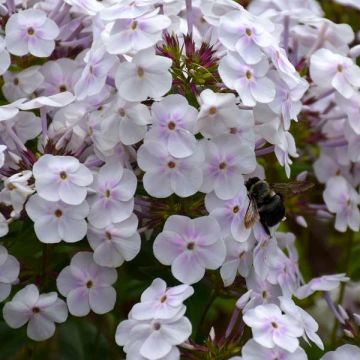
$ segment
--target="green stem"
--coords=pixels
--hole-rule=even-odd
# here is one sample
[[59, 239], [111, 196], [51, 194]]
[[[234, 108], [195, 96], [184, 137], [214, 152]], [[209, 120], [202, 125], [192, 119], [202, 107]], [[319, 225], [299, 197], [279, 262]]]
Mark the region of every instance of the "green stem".
[[213, 289], [209, 300], [205, 308], [200, 320], [200, 326], [204, 328], [205, 322], [204, 322], [209, 311], [213, 303], [217, 297], [218, 296], [218, 292], [217, 291]]
[[[348, 235], [348, 238], [346, 252], [344, 263], [344, 271], [346, 274], [349, 272], [352, 248], [354, 237], [354, 232], [350, 231]], [[331, 347], [335, 349], [336, 343], [336, 338], [338, 326], [339, 324], [337, 319], [335, 318], [332, 331], [331, 338]], [[347, 283], [343, 282], [340, 285], [340, 289], [337, 304], [341, 305], [343, 301], [345, 293], [346, 284]]]

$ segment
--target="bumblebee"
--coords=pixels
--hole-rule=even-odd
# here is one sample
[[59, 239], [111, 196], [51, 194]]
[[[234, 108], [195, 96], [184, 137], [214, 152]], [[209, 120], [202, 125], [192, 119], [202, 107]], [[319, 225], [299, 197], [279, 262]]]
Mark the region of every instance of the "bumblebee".
[[274, 226], [282, 221], [285, 216], [284, 195], [295, 195], [305, 191], [313, 187], [313, 183], [306, 181], [298, 181], [286, 183], [269, 184], [266, 180], [261, 180], [257, 177], [252, 177], [245, 183], [248, 193], [249, 201], [249, 205], [246, 212], [244, 220], [244, 224], [246, 228], [250, 228], [254, 226], [256, 222], [260, 221], [266, 233], [270, 236], [270, 227]]

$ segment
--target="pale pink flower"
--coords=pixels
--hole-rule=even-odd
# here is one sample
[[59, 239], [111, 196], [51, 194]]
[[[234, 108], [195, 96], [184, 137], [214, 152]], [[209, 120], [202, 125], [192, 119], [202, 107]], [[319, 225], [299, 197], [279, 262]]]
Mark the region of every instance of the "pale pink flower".
[[163, 265], [171, 265], [172, 275], [180, 281], [187, 284], [191, 284], [200, 281], [204, 275], [206, 269], [217, 269], [223, 264], [226, 253], [224, 242], [221, 235], [221, 230], [215, 219], [208, 216], [191, 219], [185, 216], [173, 215], [166, 220], [163, 231], [157, 236], [154, 242], [154, 255]]
[[357, 345], [346, 344], [339, 347], [334, 351], [327, 352], [324, 356], [322, 356], [320, 360], [331, 360], [354, 359], [354, 360], [360, 358], [360, 349]]
[[351, 59], [339, 54], [337, 54], [327, 49], [323, 48], [318, 50], [311, 56], [310, 65], [310, 75], [315, 84], [323, 88], [335, 88], [343, 97], [348, 98], [352, 97], [360, 86], [360, 69]]
[[146, 140], [138, 151], [137, 156], [138, 165], [145, 173], [143, 177], [143, 182], [145, 190], [152, 196], [159, 198], [164, 198], [169, 196], [174, 193], [181, 197], [187, 197], [193, 195], [199, 190], [203, 180], [202, 164], [204, 158], [202, 150], [199, 145], [192, 155], [185, 158], [176, 158], [170, 155], [166, 145], [159, 141], [150, 140]]
[[103, 228], [113, 222], [114, 223], [122, 221], [129, 217], [133, 210], [134, 206], [134, 199], [133, 197], [136, 189], [137, 183], [136, 177], [132, 171], [125, 169], [121, 163], [112, 162], [106, 164], [101, 167], [98, 173], [94, 175], [94, 181], [91, 187], [92, 192], [88, 199], [90, 206], [90, 213], [88, 217], [89, 222], [94, 226], [98, 228]]
[[8, 51], [13, 55], [22, 56], [29, 53], [38, 57], [48, 57], [53, 51], [55, 47], [55, 40], [59, 34], [59, 29], [56, 23], [47, 17], [46, 13], [40, 10], [34, 9], [27, 9], [12, 15], [7, 22], [5, 29], [6, 34], [5, 38]]
[[266, 57], [264, 55], [257, 64], [249, 65], [244, 62], [238, 53], [230, 52], [221, 59], [219, 66], [219, 73], [225, 85], [229, 88], [237, 91], [244, 105], [249, 106], [255, 106], [257, 102], [264, 103], [270, 103], [275, 97], [275, 88], [274, 84], [270, 79], [266, 77], [269, 69], [269, 64]]
[[57, 156], [46, 154], [39, 158], [33, 167], [33, 173], [35, 180], [35, 187], [39, 195], [44, 199], [50, 201], [57, 201], [61, 200], [65, 203], [72, 205], [77, 205], [83, 202], [87, 194], [87, 186], [91, 184], [93, 180], [93, 175], [77, 158], [70, 156]]
[[217, 197], [223, 200], [229, 200], [235, 197], [240, 192], [244, 185], [243, 175], [248, 174], [255, 170], [256, 164], [255, 152], [246, 144], [241, 144], [236, 135], [229, 134], [219, 136], [210, 140], [204, 140], [202, 144], [205, 156], [205, 159], [203, 167], [204, 171], [204, 179], [200, 191], [207, 193], [214, 191]]
[[194, 135], [194, 130], [198, 113], [196, 109], [188, 104], [186, 98], [181, 95], [176, 94], [166, 96], [160, 101], [153, 104], [151, 109], [152, 119], [152, 126], [145, 139], [157, 140], [165, 143], [171, 156], [179, 158], [185, 158], [193, 154], [196, 147], [196, 139]]
[[139, 320], [148, 320], [152, 318], [159, 319], [170, 319], [176, 316], [179, 312], [183, 312], [184, 308], [183, 302], [195, 292], [192, 287], [184, 284], [168, 288], [166, 282], [159, 278], [156, 278], [152, 283], [141, 295], [141, 302], [134, 305], [131, 311], [132, 318]]
[[326, 187], [323, 196], [325, 203], [329, 210], [331, 212], [336, 214], [335, 225], [335, 229], [344, 233], [348, 227], [354, 231], [358, 231], [360, 226], [360, 212], [358, 206], [360, 203], [360, 196], [357, 192], [345, 178], [341, 176], [333, 176], [326, 183]]
[[87, 225], [85, 218], [89, 212], [89, 207], [86, 201], [84, 201], [77, 205], [70, 205], [60, 201], [48, 201], [35, 194], [27, 202], [25, 207], [28, 215], [34, 222], [34, 230], [39, 240], [44, 243], [57, 243], [63, 240], [70, 243], [80, 241], [86, 235]]
[[139, 233], [137, 231], [138, 219], [133, 213], [131, 216], [123, 221], [116, 223], [112, 223], [103, 228], [97, 228], [93, 226], [88, 226], [87, 238], [91, 247], [94, 251], [94, 260], [99, 266], [114, 267], [118, 267], [122, 265], [124, 261], [130, 261], [140, 252], [141, 241]]
[[260, 305], [253, 309], [247, 310], [243, 316], [244, 323], [251, 327], [254, 340], [259, 344], [267, 348], [273, 348], [277, 346], [290, 352], [295, 352], [299, 346], [299, 342], [298, 337], [302, 336], [305, 330], [295, 321], [287, 315], [283, 314], [278, 306], [274, 304], [267, 304], [265, 305]]
[[20, 265], [17, 259], [13, 256], [9, 254], [7, 250], [4, 246], [0, 245], [0, 301], [4, 300], [10, 295], [11, 289], [12, 284], [16, 282], [18, 278], [20, 271]]
[[58, 298], [58, 294], [54, 292], [44, 294], [40, 294], [38, 289], [35, 285], [31, 284], [16, 293], [11, 302], [6, 303], [3, 309], [3, 315], [6, 322], [11, 328], [19, 328], [28, 323], [27, 328], [27, 334], [30, 339], [37, 341], [42, 341], [48, 339], [54, 335], [55, 331], [55, 323], [62, 323], [66, 321], [68, 314], [67, 307], [63, 300]]
[[71, 260], [70, 265], [64, 268], [57, 277], [57, 287], [60, 293], [67, 298], [67, 303], [70, 313], [75, 316], [86, 316], [91, 310], [98, 314], [103, 314], [111, 311], [114, 307], [116, 299], [116, 291], [111, 285], [115, 283], [117, 279], [117, 273], [115, 269], [100, 266], [94, 263], [92, 252], [78, 252]]

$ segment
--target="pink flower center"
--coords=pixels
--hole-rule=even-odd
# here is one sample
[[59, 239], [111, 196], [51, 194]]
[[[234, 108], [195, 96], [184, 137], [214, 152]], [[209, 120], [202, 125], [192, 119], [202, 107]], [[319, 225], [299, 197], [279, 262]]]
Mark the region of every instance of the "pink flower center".
[[219, 165], [219, 169], [221, 170], [225, 170], [227, 167], [227, 166], [226, 162], [221, 162]]
[[125, 110], [122, 108], [121, 107], [118, 111], [119, 115], [122, 117], [124, 117], [126, 114]]
[[110, 234], [107, 230], [105, 233], [105, 235], [107, 239], [108, 240], [112, 240], [112, 237], [111, 232]]
[[105, 192], [105, 196], [106, 198], [110, 198], [111, 193], [110, 190], [106, 190]]
[[34, 314], [38, 314], [40, 311], [39, 307], [34, 307], [33, 306], [32, 311]]
[[167, 300], [167, 296], [166, 295], [163, 295], [162, 297], [161, 295], [160, 302], [163, 303]]
[[274, 322], [271, 322], [271, 326], [275, 329], [279, 328], [278, 327], [278, 324]]
[[93, 283], [90, 279], [88, 282], [87, 280], [86, 287], [89, 289], [93, 287]]
[[133, 21], [130, 27], [131, 27], [132, 30], [136, 30], [138, 23], [137, 21]]
[[68, 91], [67, 90], [67, 89], [66, 85], [60, 85], [59, 87], [59, 91], [62, 92]]
[[246, 28], [245, 32], [248, 37], [249, 35], [249, 38], [252, 34], [252, 30], [248, 28]]
[[187, 249], [190, 250], [194, 250], [195, 246], [195, 243], [193, 242], [189, 242], [187, 245]]
[[13, 84], [16, 86], [18, 86], [20, 82], [18, 78], [16, 76], [13, 80]]
[[342, 65], [340, 63], [337, 67], [337, 71], [339, 72], [343, 72], [344, 69]]
[[245, 74], [247, 79], [250, 80], [251, 80], [253, 76], [251, 71], [249, 70], [247, 70]]
[[243, 251], [239, 254], [239, 258], [241, 259], [245, 256], [246, 252], [244, 251]]
[[233, 212], [234, 214], [238, 213], [240, 209], [238, 205], [237, 205], [233, 207]]
[[161, 326], [161, 324], [156, 322], [156, 323], [153, 324], [153, 329], [156, 331], [160, 330]]

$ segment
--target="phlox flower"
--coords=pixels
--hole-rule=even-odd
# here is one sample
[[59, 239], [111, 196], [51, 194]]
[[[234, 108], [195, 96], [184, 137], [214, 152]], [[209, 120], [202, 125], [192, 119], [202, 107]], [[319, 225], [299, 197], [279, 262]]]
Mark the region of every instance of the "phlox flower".
[[140, 251], [141, 241], [139, 233], [137, 231], [138, 219], [133, 213], [131, 216], [123, 221], [116, 223], [111, 223], [103, 228], [97, 228], [91, 225], [88, 227], [87, 238], [91, 247], [94, 251], [94, 260], [99, 266], [114, 267], [118, 267], [122, 265], [125, 260], [128, 261], [132, 260]]
[[39, 240], [44, 243], [57, 243], [63, 240], [70, 243], [79, 241], [86, 235], [87, 225], [85, 218], [89, 212], [89, 207], [86, 201], [83, 202], [77, 205], [70, 205], [60, 201], [48, 201], [35, 194], [27, 202], [25, 207], [28, 215], [33, 222], [34, 220], [34, 230]]
[[62, 323], [66, 321], [68, 315], [68, 311], [65, 302], [59, 298], [57, 292], [52, 292], [44, 294], [40, 294], [38, 289], [35, 285], [31, 284], [17, 292], [11, 301], [5, 304], [3, 311], [3, 315], [6, 322], [11, 328], [19, 328], [28, 323], [27, 328], [27, 334], [30, 339], [37, 341], [42, 341], [48, 339], [54, 335], [55, 331], [55, 323]]
[[40, 10], [34, 9], [27, 9], [14, 14], [11, 16], [6, 24], [5, 30], [6, 36], [5, 34], [6, 45], [9, 52], [14, 55], [21, 56], [25, 55], [29, 53], [37, 57], [49, 57], [55, 48], [55, 40], [59, 34], [59, 29], [56, 23], [47, 17], [46, 13]]
[[19, 214], [23, 208], [24, 204], [27, 199], [34, 191], [33, 187], [28, 183], [32, 176], [32, 172], [28, 170], [21, 171], [22, 172], [15, 174], [4, 180], [4, 189], [0, 193], [0, 201], [4, 203], [13, 207], [15, 213]]
[[105, 49], [104, 45], [94, 42], [91, 49], [88, 50], [84, 57], [85, 66], [79, 78], [74, 86], [75, 93], [79, 101], [80, 100], [84, 100], [86, 97], [98, 94], [104, 87], [110, 71], [118, 62], [118, 60], [116, 56], [108, 54]]
[[117, 95], [112, 101], [103, 115], [103, 119], [101, 119], [101, 139], [104, 139], [105, 147], [110, 141], [110, 146], [119, 140], [125, 145], [132, 145], [142, 140], [146, 134], [148, 126], [151, 122], [150, 112], [147, 106], [143, 104], [135, 102], [127, 102]]
[[184, 308], [183, 302], [195, 292], [192, 287], [184, 284], [168, 288], [166, 282], [159, 278], [152, 281], [152, 284], [141, 294], [141, 302], [134, 305], [131, 311], [131, 318], [138, 320], [148, 320], [152, 318], [159, 319], [170, 319], [176, 316], [179, 312], [183, 312]]
[[2, 168], [5, 162], [5, 152], [7, 148], [7, 146], [2, 144], [0, 144], [0, 168]]
[[234, 94], [230, 93], [215, 93], [210, 89], [205, 89], [200, 94], [200, 109], [198, 117], [197, 130], [203, 135], [208, 138], [227, 133], [231, 133], [238, 128], [253, 128], [254, 124], [254, 120], [251, 111], [245, 110], [240, 110], [236, 104], [236, 99]]
[[193, 154], [196, 146], [196, 139], [194, 135], [194, 129], [198, 114], [195, 108], [189, 105], [185, 97], [181, 95], [176, 94], [166, 96], [160, 101], [153, 104], [151, 109], [152, 117], [152, 125], [150, 130], [147, 135], [147, 139], [154, 139], [165, 143], [171, 156], [179, 158], [184, 158]]
[[91, 187], [92, 192], [88, 199], [90, 206], [90, 212], [88, 218], [89, 221], [94, 227], [101, 228], [105, 227], [111, 223], [116, 223], [124, 220], [129, 217], [133, 210], [134, 206], [134, 201], [133, 197], [137, 186], [137, 180], [132, 171], [124, 168], [122, 164], [114, 162], [105, 164], [101, 167], [98, 173], [94, 175], [94, 181]]
[[3, 75], [4, 80], [4, 84], [2, 87], [2, 91], [7, 100], [14, 101], [21, 98], [28, 97], [36, 90], [40, 87], [44, 80], [44, 76], [41, 74], [39, 66], [32, 66], [22, 71], [17, 73], [13, 73], [7, 72]]
[[296, 146], [294, 138], [290, 132], [279, 129], [280, 142], [275, 145], [274, 152], [280, 164], [285, 167], [285, 173], [289, 179], [291, 171], [290, 166], [293, 163], [290, 157], [298, 157], [299, 155], [297, 152]]
[[231, 236], [226, 238], [225, 237], [226, 252], [227, 254], [224, 262], [220, 269], [220, 274], [224, 283], [224, 286], [230, 286], [234, 281], [238, 273], [244, 277], [248, 276], [251, 268], [253, 259], [252, 254], [254, 246], [254, 238], [250, 237], [247, 241], [241, 243], [235, 240]]
[[262, 47], [267, 47], [277, 42], [270, 34], [274, 29], [273, 23], [269, 21], [265, 21], [252, 15], [244, 10], [239, 11], [232, 11], [228, 13], [220, 19], [219, 32], [219, 41], [229, 50], [238, 52], [247, 64], [255, 64], [259, 62], [263, 56]]
[[105, 44], [107, 51], [111, 54], [136, 54], [138, 51], [149, 48], [156, 44], [162, 38], [162, 31], [169, 27], [171, 25], [171, 21], [169, 17], [164, 15], [158, 15], [158, 10], [154, 11], [132, 19], [128, 18], [117, 19], [111, 29], [109, 36], [106, 40]]
[[[143, 0], [122, 0], [121, 2], [117, 2], [108, 7], [103, 9], [100, 14], [101, 19], [108, 21], [111, 21], [119, 19], [133, 19], [141, 16], [153, 9], [153, 2], [147, 3]], [[80, 1], [78, 0], [66, 0], [69, 1]]]
[[85, 166], [81, 164], [77, 158], [70, 156], [57, 156], [46, 154], [39, 158], [33, 167], [33, 173], [35, 180], [35, 187], [39, 195], [44, 199], [50, 201], [57, 201], [61, 200], [65, 203], [72, 205], [77, 205], [83, 202], [87, 194], [87, 186], [91, 184], [93, 180], [93, 175]]
[[[142, 359], [139, 355], [143, 356], [145, 359], [154, 360], [169, 359], [173, 358], [173, 354], [169, 356], [174, 350], [174, 347], [187, 340], [191, 333], [192, 329], [191, 323], [187, 318], [183, 316], [185, 309], [177, 314], [177, 315], [169, 319], [152, 319], [140, 321], [132, 319], [131, 317], [127, 320], [121, 322], [117, 328], [115, 336], [116, 343], [121, 346], [124, 346], [124, 350], [130, 358], [131, 354], [134, 358]], [[174, 357], [174, 359], [179, 359], [179, 357]], [[138, 357], [134, 357], [135, 353]]]
[[310, 63], [310, 75], [315, 84], [323, 88], [335, 88], [339, 93], [341, 95], [346, 98], [351, 98], [356, 93], [356, 89], [360, 88], [360, 69], [351, 59], [339, 54], [337, 54], [327, 49], [323, 48], [318, 50], [311, 56]]
[[143, 184], [146, 191], [152, 196], [159, 198], [164, 198], [169, 196], [173, 193], [181, 197], [186, 197], [195, 194], [199, 189], [203, 180], [203, 175], [201, 167], [204, 158], [202, 150], [198, 145], [193, 154], [184, 158], [176, 158], [170, 155], [166, 145], [160, 141], [146, 140], [144, 144], [139, 149], [137, 155], [137, 161], [139, 166], [145, 173], [143, 177]]
[[98, 314], [103, 314], [111, 311], [114, 307], [116, 299], [116, 290], [110, 285], [114, 284], [117, 278], [117, 273], [115, 269], [100, 266], [94, 263], [92, 252], [78, 252], [71, 260], [70, 265], [64, 268], [57, 277], [57, 287], [60, 293], [67, 298], [67, 303], [70, 313], [75, 316], [86, 316], [91, 310]]
[[319, 348], [323, 350], [324, 346], [321, 339], [316, 333], [319, 327], [316, 321], [305, 311], [301, 307], [297, 306], [291, 298], [282, 296], [279, 297], [280, 303], [280, 307], [284, 313], [294, 318], [299, 324], [299, 326], [304, 328], [304, 333], [303, 337], [308, 343], [308, 338], [315, 343]]
[[224, 235], [230, 235], [237, 241], [244, 242], [248, 239], [252, 229], [246, 229], [244, 223], [244, 218], [249, 205], [249, 200], [245, 186], [243, 185], [240, 189], [239, 193], [233, 198], [229, 200], [221, 200], [213, 191], [205, 196], [205, 206], [210, 215], [216, 219], [223, 231]]
[[104, 8], [104, 6], [102, 3], [95, 0], [64, 0], [64, 2], [72, 6], [73, 9], [77, 12], [87, 15], [94, 16]]
[[205, 159], [203, 167], [204, 175], [203, 183], [200, 189], [203, 192], [207, 193], [214, 191], [217, 197], [223, 200], [230, 200], [239, 194], [244, 185], [243, 174], [248, 174], [255, 170], [256, 165], [255, 152], [246, 144], [239, 143], [237, 136], [232, 134], [218, 136], [210, 140], [204, 140], [202, 143]]
[[278, 306], [274, 304], [267, 304], [265, 305], [260, 305], [245, 312], [243, 316], [243, 319], [246, 325], [250, 326], [252, 330], [254, 341], [263, 346], [270, 349], [277, 346], [290, 352], [295, 352], [299, 346], [299, 342], [298, 337], [302, 336], [305, 330], [295, 321], [289, 316], [283, 314]]
[[13, 256], [8, 254], [7, 250], [4, 246], [0, 245], [0, 301], [5, 300], [9, 295], [11, 291], [11, 285], [17, 281], [20, 271], [20, 265], [17, 259]]
[[185, 216], [175, 215], [171, 215], [166, 221], [162, 232], [156, 237], [153, 247], [155, 256], [163, 265], [171, 265], [171, 270], [174, 277], [185, 284], [191, 284], [200, 281], [204, 275], [206, 269], [217, 269], [223, 264], [226, 253], [226, 249], [221, 235], [221, 231], [220, 227], [214, 218], [207, 216], [191, 219]]
[[336, 214], [335, 223], [335, 229], [344, 233], [348, 227], [354, 231], [358, 231], [360, 226], [360, 212], [358, 206], [360, 203], [360, 196], [357, 192], [345, 178], [341, 176], [333, 176], [326, 183], [326, 187], [323, 196], [326, 205], [331, 212]]
[[335, 274], [333, 275], [325, 275], [318, 278], [314, 278], [308, 283], [298, 288], [295, 295], [298, 299], [303, 299], [311, 295], [317, 291], [330, 291], [338, 288], [341, 282], [346, 282], [350, 279], [344, 275], [346, 274]]
[[9, 67], [11, 63], [10, 55], [6, 49], [6, 43], [5, 39], [1, 36], [0, 37], [0, 75], [3, 75]]
[[154, 50], [152, 48], [144, 50], [141, 50], [133, 57], [131, 62], [124, 62], [119, 65], [115, 78], [115, 84], [119, 94], [123, 98], [128, 101], [145, 101], [148, 97], [157, 99], [162, 96], [170, 90], [172, 82], [172, 77], [169, 71], [172, 61], [168, 58], [155, 55]]
[[264, 103], [270, 103], [275, 97], [275, 85], [270, 79], [266, 77], [269, 69], [269, 64], [267, 59], [264, 55], [259, 62], [254, 65], [247, 65], [237, 52], [230, 52], [221, 59], [219, 66], [219, 73], [225, 85], [229, 88], [237, 91], [244, 105], [249, 106], [255, 106], [257, 102]]
[[334, 351], [327, 352], [324, 356], [322, 356], [320, 360], [330, 360], [349, 359], [356, 359], [360, 357], [360, 349], [357, 345], [346, 344], [339, 347]]
[[262, 346], [256, 342], [252, 338], [242, 347], [242, 356], [241, 360], [280, 360], [278, 359], [285, 360], [307, 360], [308, 358], [304, 350], [300, 347], [294, 352], [290, 352], [279, 347], [275, 347], [271, 349]]

